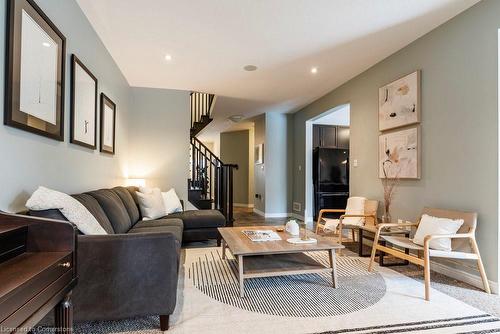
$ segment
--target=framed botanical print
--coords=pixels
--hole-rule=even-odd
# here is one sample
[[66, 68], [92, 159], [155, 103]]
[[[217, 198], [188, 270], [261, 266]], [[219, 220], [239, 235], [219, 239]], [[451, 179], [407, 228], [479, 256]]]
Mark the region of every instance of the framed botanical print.
[[64, 141], [64, 93], [65, 59], [65, 37], [35, 3], [31, 0], [8, 0], [8, 7], [6, 73], [6, 84], [5, 95], [6, 105], [4, 119], [4, 124], [61, 141]]
[[379, 88], [379, 131], [383, 131], [418, 123], [420, 122], [420, 71], [416, 71], [399, 79]]
[[71, 77], [71, 129], [70, 142], [79, 145], [92, 149], [97, 149], [97, 95], [98, 83], [97, 79], [83, 63], [73, 53], [72, 57], [71, 68], [72, 79]]
[[116, 106], [114, 102], [110, 99], [103, 93], [101, 93], [101, 106], [100, 129], [100, 151], [103, 152], [113, 154], [115, 153], [115, 141], [116, 119]]

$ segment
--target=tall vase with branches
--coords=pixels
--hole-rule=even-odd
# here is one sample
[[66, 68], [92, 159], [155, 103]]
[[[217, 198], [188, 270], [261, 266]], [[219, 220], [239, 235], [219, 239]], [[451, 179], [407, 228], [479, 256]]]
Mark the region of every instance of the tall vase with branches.
[[382, 167], [384, 175], [382, 182], [384, 194], [384, 213], [382, 217], [382, 223], [391, 223], [391, 217], [390, 210], [391, 206], [397, 187], [399, 183], [399, 170], [396, 171], [395, 175], [390, 177], [388, 171], [389, 167], [394, 163], [390, 158], [390, 154], [388, 154], [388, 158], [382, 163]]

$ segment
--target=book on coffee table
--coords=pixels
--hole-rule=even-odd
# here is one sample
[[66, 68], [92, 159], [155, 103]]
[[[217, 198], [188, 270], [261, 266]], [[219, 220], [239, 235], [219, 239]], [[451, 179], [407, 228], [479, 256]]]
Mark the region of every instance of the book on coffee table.
[[242, 233], [246, 235], [251, 241], [257, 242], [270, 241], [274, 241], [281, 240], [281, 238], [275, 231], [269, 230], [243, 230]]

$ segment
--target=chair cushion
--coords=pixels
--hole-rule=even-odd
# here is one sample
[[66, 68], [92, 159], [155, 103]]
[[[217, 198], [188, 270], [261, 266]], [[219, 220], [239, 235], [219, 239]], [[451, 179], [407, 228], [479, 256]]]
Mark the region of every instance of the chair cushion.
[[129, 215], [121, 199], [116, 193], [109, 189], [102, 189], [98, 190], [87, 193], [95, 198], [106, 214], [114, 229], [115, 233], [121, 234], [125, 233], [132, 227], [132, 223]]
[[83, 205], [87, 208], [87, 209], [95, 218], [105, 231], [109, 234], [113, 234], [115, 233], [112, 225], [102, 208], [99, 204], [96, 199], [88, 194], [78, 194], [76, 195], [72, 195], [72, 197], [79, 201]]
[[184, 212], [174, 213], [167, 216], [169, 218], [178, 218], [182, 220], [184, 225], [184, 230], [203, 228], [210, 228], [223, 227], [225, 224], [225, 218], [220, 211], [216, 210], [189, 210]]
[[182, 241], [182, 236], [183, 232], [182, 221], [175, 219], [157, 219], [159, 220], [142, 221], [136, 224], [128, 233], [163, 233], [168, 232], [173, 233], [176, 239], [181, 243]]
[[122, 201], [130, 217], [132, 224], [133, 224], [137, 223], [140, 219], [140, 215], [138, 207], [136, 203], [127, 188], [119, 186], [112, 189], [120, 198]]

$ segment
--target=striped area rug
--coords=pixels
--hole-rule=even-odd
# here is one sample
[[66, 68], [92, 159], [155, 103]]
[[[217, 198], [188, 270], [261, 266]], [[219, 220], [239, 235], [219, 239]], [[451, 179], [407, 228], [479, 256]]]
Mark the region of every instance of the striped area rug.
[[[375, 272], [368, 272], [366, 263], [357, 258], [339, 257], [337, 261], [338, 279], [338, 289], [332, 288], [331, 274], [327, 273], [245, 279], [245, 298], [240, 298], [237, 263], [234, 258], [222, 259], [219, 249], [215, 248], [204, 253], [189, 265], [187, 275], [193, 285], [203, 293], [220, 302], [246, 310], [259, 313], [279, 316], [300, 317], [327, 317], [354, 312], [368, 307], [379, 301], [385, 294], [385, 282], [381, 275]], [[306, 254], [316, 261], [329, 267], [329, 260], [326, 252], [313, 252]]]

